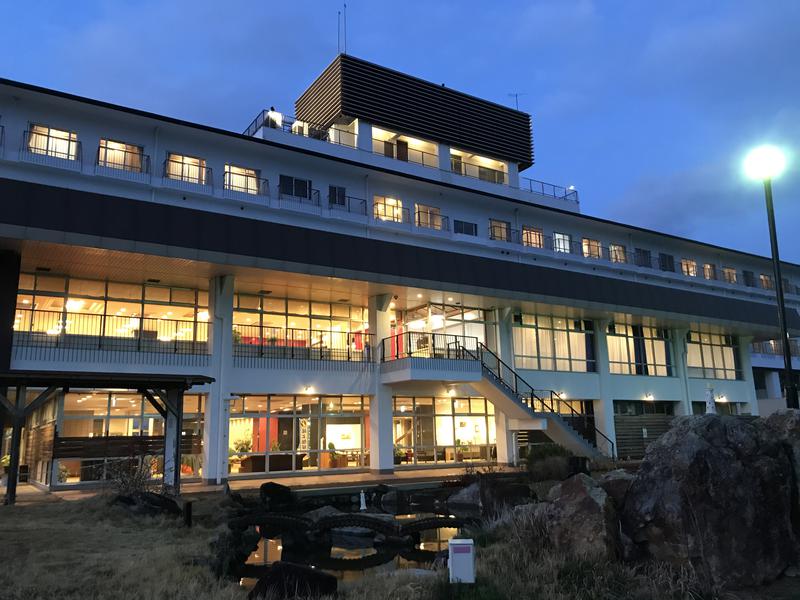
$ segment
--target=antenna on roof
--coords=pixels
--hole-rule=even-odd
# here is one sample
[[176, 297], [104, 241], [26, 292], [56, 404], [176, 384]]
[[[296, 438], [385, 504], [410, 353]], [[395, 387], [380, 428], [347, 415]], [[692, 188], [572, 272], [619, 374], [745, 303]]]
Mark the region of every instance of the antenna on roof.
[[516, 93], [509, 93], [508, 95], [509, 97], [513, 97], [515, 100], [515, 109], [519, 111], [519, 98], [520, 96], [527, 95], [527, 93], [518, 93], [514, 92]]
[[341, 11], [337, 11], [337, 54], [341, 53]]
[[347, 54], [347, 6], [345, 2], [343, 5], [344, 9], [343, 16], [344, 18], [343, 23], [344, 27], [343, 28], [344, 54]]

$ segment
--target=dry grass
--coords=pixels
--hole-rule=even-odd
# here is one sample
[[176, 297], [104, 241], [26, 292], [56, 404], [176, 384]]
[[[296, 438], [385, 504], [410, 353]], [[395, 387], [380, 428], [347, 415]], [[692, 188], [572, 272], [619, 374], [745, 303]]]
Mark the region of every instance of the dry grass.
[[196, 526], [190, 529], [184, 527], [180, 519], [139, 517], [130, 516], [124, 508], [109, 505], [108, 498], [99, 496], [79, 501], [67, 501], [0, 508], [0, 598], [34, 600], [40, 599], [88, 600], [118, 598], [149, 600], [163, 599], [222, 600], [244, 599], [247, 595], [234, 584], [216, 579], [204, 562], [210, 555], [209, 543], [219, 531], [212, 514], [221, 514], [221, 496], [201, 499], [194, 504]]

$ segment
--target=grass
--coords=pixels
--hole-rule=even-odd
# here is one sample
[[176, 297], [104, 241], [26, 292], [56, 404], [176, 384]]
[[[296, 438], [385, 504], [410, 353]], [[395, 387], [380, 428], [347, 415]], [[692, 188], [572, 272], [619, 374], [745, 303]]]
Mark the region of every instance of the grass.
[[58, 598], [66, 600], [97, 600], [111, 598], [151, 600], [168, 598], [178, 600], [229, 600], [246, 598], [246, 593], [233, 583], [216, 579], [205, 562], [211, 556], [209, 543], [219, 532], [218, 515], [222, 513], [222, 496], [203, 498], [194, 503], [195, 528], [185, 528], [180, 519], [161, 517], [134, 517], [121, 507], [110, 505], [107, 497], [97, 496], [85, 500], [53, 502], [0, 508], [0, 598], [32, 600]]

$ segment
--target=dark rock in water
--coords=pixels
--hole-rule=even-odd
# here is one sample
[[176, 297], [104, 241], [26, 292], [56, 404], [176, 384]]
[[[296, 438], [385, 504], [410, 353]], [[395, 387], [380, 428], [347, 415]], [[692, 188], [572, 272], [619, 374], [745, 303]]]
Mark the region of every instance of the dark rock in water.
[[181, 516], [182, 510], [172, 498], [164, 495], [151, 492], [137, 492], [129, 495], [119, 495], [114, 498], [113, 502], [124, 506], [131, 512], [135, 514], [150, 516], [162, 515]]
[[447, 500], [447, 505], [476, 506], [480, 506], [481, 499], [480, 484], [475, 482], [453, 493]]
[[267, 573], [259, 579], [255, 586], [248, 596], [248, 600], [273, 599], [307, 598], [325, 595], [335, 595], [337, 591], [337, 579], [331, 575], [304, 565], [279, 561], [272, 564]]
[[791, 452], [774, 431], [794, 429], [795, 415], [774, 419], [769, 427], [761, 420], [747, 421], [731, 416], [706, 415], [698, 417], [677, 417], [668, 432], [651, 444], [625, 499], [622, 525], [642, 555], [676, 563], [690, 561], [701, 574], [721, 586], [755, 586], [774, 579], [796, 560], [796, 542], [791, 519], [796, 503]]
[[381, 496], [380, 505], [383, 510], [387, 512], [398, 513], [406, 512], [409, 506], [408, 497], [405, 491], [396, 489], [392, 489], [385, 493]]
[[634, 475], [622, 469], [617, 469], [608, 472], [601, 476], [598, 482], [605, 492], [611, 497], [614, 502], [615, 506], [618, 510], [623, 506], [625, 497], [634, 479]]
[[290, 488], [274, 482], [266, 482], [260, 486], [259, 494], [262, 503], [269, 506], [270, 509], [280, 508], [290, 506], [295, 498]]

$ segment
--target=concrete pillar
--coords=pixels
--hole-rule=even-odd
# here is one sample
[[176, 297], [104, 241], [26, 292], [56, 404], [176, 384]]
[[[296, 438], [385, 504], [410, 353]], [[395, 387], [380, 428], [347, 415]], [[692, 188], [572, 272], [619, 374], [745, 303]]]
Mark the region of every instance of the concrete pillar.
[[765, 375], [766, 390], [767, 398], [772, 399], [783, 399], [783, 393], [780, 378], [780, 371], [768, 371]]
[[438, 157], [439, 169], [448, 172], [452, 171], [451, 165], [450, 146], [442, 143], [438, 143], [437, 153]]
[[596, 429], [601, 432], [615, 444], [613, 448], [602, 436], [597, 435], [597, 446], [600, 451], [613, 458], [617, 456], [614, 410], [613, 383], [609, 367], [609, 358], [606, 333], [609, 321], [605, 320], [595, 320], [596, 367], [599, 381], [600, 398], [593, 400], [594, 417]]
[[[392, 424], [393, 402], [393, 395], [391, 386], [381, 384], [379, 375], [376, 380], [375, 387], [370, 397], [369, 406], [370, 435], [369, 464], [370, 471], [377, 473], [394, 473], [394, 454]], [[375, 362], [380, 364], [383, 354], [383, 340], [389, 337], [391, 332], [391, 318], [389, 307], [392, 298], [390, 294], [369, 297], [368, 306], [369, 332], [375, 335], [375, 349], [373, 353]]]
[[19, 285], [20, 257], [18, 253], [10, 251], [0, 251], [0, 299], [0, 370], [7, 371], [11, 369], [11, 360], [13, 336], [13, 324], [16, 311], [17, 293]]
[[357, 149], [373, 153], [372, 130], [372, 125], [369, 123], [361, 119], [357, 119], [355, 124]]
[[[502, 307], [495, 310], [496, 330], [497, 335], [495, 351], [503, 361], [513, 368], [514, 364], [513, 339], [513, 318], [514, 310], [510, 307]], [[496, 445], [497, 451], [497, 463], [503, 465], [515, 465], [518, 460], [518, 452], [515, 432], [508, 429], [508, 420], [505, 414], [495, 408]]]
[[216, 380], [211, 385], [205, 404], [203, 442], [203, 479], [208, 484], [220, 484], [228, 479], [228, 423], [230, 408], [231, 389], [230, 389], [233, 364], [233, 311], [234, 279], [233, 275], [222, 275], [209, 280], [209, 312], [211, 323], [209, 330], [209, 343], [211, 351], [211, 375]]
[[693, 415], [692, 402], [692, 398], [689, 389], [689, 381], [687, 359], [687, 329], [677, 329], [671, 331], [672, 339], [672, 355], [673, 367], [675, 375], [682, 383], [681, 388], [682, 394], [675, 411], [677, 415]]
[[507, 163], [508, 171], [507, 177], [508, 179], [507, 183], [511, 187], [515, 188], [519, 188], [520, 182], [519, 169], [519, 165], [513, 161]]
[[16, 409], [16, 414], [12, 415], [12, 428], [11, 445], [9, 450], [10, 458], [9, 465], [7, 471], [7, 484], [5, 500], [6, 505], [15, 505], [20, 459], [22, 435], [22, 430], [24, 426], [24, 416], [23, 411], [25, 406], [27, 391], [25, 386], [18, 386], [16, 390], [16, 395], [14, 405]]
[[511, 367], [514, 368], [513, 324], [514, 310], [510, 307], [504, 307], [496, 309], [497, 329], [498, 338], [496, 352], [501, 359]]
[[183, 389], [171, 389], [167, 392], [167, 415], [165, 426], [164, 472], [163, 477], [164, 486], [176, 495], [180, 493], [181, 442], [183, 409]]
[[510, 430], [508, 426], [508, 420], [505, 414], [495, 409], [496, 446], [497, 454], [497, 464], [511, 466], [518, 464], [518, 456], [515, 432]]
[[739, 354], [742, 373], [742, 380], [747, 383], [746, 388], [747, 398], [745, 399], [749, 406], [749, 414], [759, 416], [760, 412], [756, 394], [754, 377], [751, 359], [750, 349], [752, 341], [752, 337], [746, 336], [739, 337]]

